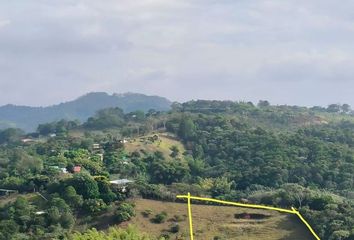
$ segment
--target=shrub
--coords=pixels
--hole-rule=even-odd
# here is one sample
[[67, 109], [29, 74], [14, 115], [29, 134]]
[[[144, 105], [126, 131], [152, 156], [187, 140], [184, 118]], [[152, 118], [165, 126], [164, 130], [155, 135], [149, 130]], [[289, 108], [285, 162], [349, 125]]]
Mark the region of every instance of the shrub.
[[107, 209], [107, 205], [105, 203], [102, 199], [88, 199], [84, 201], [84, 206], [83, 206], [85, 210], [89, 211], [91, 213], [96, 214], [101, 212]]
[[167, 213], [163, 211], [163, 212], [160, 213], [156, 215], [155, 216], [152, 220], [153, 223], [157, 223], [158, 224], [163, 223], [165, 222], [167, 217]]
[[174, 223], [170, 228], [170, 232], [172, 233], [176, 233], [180, 231], [180, 225], [178, 223]]
[[147, 209], [143, 211], [140, 213], [144, 216], [143, 217], [147, 218], [152, 214], [152, 210], [151, 209]]
[[164, 233], [160, 235], [160, 239], [167, 240], [171, 239], [170, 238], [170, 235], [168, 233]]
[[186, 216], [174, 215], [174, 216], [171, 220], [175, 222], [181, 222], [185, 220], [186, 218]]
[[117, 221], [121, 223], [122, 222], [130, 220], [134, 215], [135, 217], [135, 211], [133, 205], [128, 203], [122, 203], [117, 209], [115, 213], [115, 217]]

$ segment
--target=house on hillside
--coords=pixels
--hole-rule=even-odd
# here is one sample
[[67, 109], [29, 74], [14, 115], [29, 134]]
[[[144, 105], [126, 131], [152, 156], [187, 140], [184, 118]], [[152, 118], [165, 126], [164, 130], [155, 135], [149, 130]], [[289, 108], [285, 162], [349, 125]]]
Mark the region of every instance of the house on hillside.
[[75, 173], [80, 173], [81, 171], [81, 166], [74, 166], [73, 171]]
[[115, 139], [112, 140], [105, 143], [104, 148], [106, 150], [111, 150], [120, 149], [124, 147], [124, 143], [128, 142], [127, 140], [123, 139], [119, 139], [119, 140], [115, 138]]
[[6, 195], [5, 196], [12, 194], [17, 194], [18, 192], [18, 190], [4, 189], [0, 189], [0, 196]]
[[95, 150], [100, 150], [101, 148], [100, 144], [96, 143], [92, 144], [92, 149]]
[[25, 138], [21, 139], [21, 142], [25, 144], [31, 143], [35, 142], [35, 140], [30, 138]]
[[126, 179], [116, 179], [118, 180], [114, 180], [110, 181], [111, 184], [116, 186], [116, 187], [120, 189], [120, 191], [124, 193], [125, 191], [126, 193], [129, 184], [134, 182], [134, 181]]
[[43, 215], [47, 213], [44, 211], [37, 211], [36, 210], [35, 215]]
[[122, 144], [128, 143], [128, 140], [124, 138], [125, 139], [118, 140], [119, 143], [124, 143]]
[[67, 169], [65, 168], [61, 168], [58, 166], [49, 166], [49, 168], [57, 170], [61, 172], [62, 173], [67, 173]]

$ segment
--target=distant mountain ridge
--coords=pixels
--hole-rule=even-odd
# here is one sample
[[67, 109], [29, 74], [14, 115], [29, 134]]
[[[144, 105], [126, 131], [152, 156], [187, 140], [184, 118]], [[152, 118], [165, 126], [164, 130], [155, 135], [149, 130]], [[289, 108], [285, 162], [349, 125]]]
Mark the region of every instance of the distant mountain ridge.
[[93, 115], [97, 110], [112, 107], [119, 107], [125, 112], [129, 112], [139, 110], [147, 111], [150, 109], [154, 109], [160, 111], [165, 111], [170, 109], [171, 101], [165, 98], [157, 96], [150, 96], [142, 94], [134, 93], [114, 94], [110, 95], [104, 92], [93, 92], [82, 96], [74, 100], [47, 107], [40, 107], [18, 106], [10, 104], [6, 105], [0, 107], [0, 128], [16, 127], [27, 131], [31, 131], [35, 130], [38, 124], [50, 122], [62, 119], [86, 121], [88, 117]]

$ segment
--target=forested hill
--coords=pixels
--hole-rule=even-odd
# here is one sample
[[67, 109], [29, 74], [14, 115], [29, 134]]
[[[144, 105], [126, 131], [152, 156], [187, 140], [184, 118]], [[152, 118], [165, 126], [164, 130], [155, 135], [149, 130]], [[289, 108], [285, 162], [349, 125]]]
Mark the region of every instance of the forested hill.
[[[70, 238], [72, 232], [87, 230], [92, 227], [103, 228], [131, 220], [134, 215], [141, 217], [145, 223], [151, 220], [154, 227], [165, 221], [170, 230], [162, 232], [156, 239], [185, 239], [186, 234], [182, 228], [184, 219], [173, 211], [169, 213], [153, 211], [144, 205], [134, 205], [131, 201], [140, 197], [175, 202], [175, 196], [189, 192], [194, 195], [239, 202], [246, 202], [289, 209], [296, 207], [323, 240], [354, 240], [354, 117], [349, 105], [331, 105], [325, 108], [318, 107], [308, 108], [293, 106], [272, 106], [266, 101], [261, 101], [258, 105], [242, 102], [214, 101], [192, 101], [181, 104], [173, 103], [170, 111], [126, 112], [116, 107], [99, 110], [82, 124], [70, 121], [60, 121], [38, 125], [36, 133], [27, 135], [16, 129], [0, 130], [0, 189], [18, 192], [0, 200], [0, 240], [31, 239], [103, 239], [94, 230], [81, 237], [79, 233]], [[285, 239], [258, 235], [260, 224], [248, 224], [247, 232], [258, 236], [249, 239]], [[223, 229], [213, 234], [214, 238], [203, 238], [203, 232], [198, 231], [200, 239], [235, 239], [222, 234], [236, 232]], [[127, 191], [112, 185], [110, 180], [134, 180]], [[129, 230], [109, 230], [108, 234], [122, 234]], [[294, 233], [295, 237], [286, 239], [309, 239], [301, 237], [302, 230]], [[285, 230], [292, 228], [285, 223], [276, 227]], [[143, 231], [152, 235], [152, 229], [146, 226]], [[242, 224], [237, 223], [234, 229], [242, 229]], [[34, 190], [39, 191], [43, 197], [35, 195]], [[131, 240], [146, 239], [132, 236]], [[89, 108], [92, 103], [83, 101]], [[118, 226], [123, 228], [127, 223]]]
[[23, 106], [7, 105], [0, 107], [0, 128], [16, 127], [28, 131], [33, 131], [41, 123], [51, 122], [62, 119], [84, 121], [89, 117], [93, 115], [97, 110], [112, 107], [119, 107], [125, 112], [129, 112], [138, 110], [147, 111], [150, 109], [154, 109], [158, 111], [162, 111], [170, 109], [171, 102], [165, 98], [156, 96], [150, 96], [134, 93], [116, 94], [110, 95], [103, 92], [97, 92], [84, 95], [75, 100], [47, 107], [33, 107]]

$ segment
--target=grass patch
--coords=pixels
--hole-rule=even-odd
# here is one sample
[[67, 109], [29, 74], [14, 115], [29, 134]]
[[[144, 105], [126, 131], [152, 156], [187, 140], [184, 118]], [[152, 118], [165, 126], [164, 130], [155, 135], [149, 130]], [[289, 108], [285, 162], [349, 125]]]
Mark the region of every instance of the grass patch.
[[[300, 240], [312, 240], [313, 238], [304, 225], [298, 220], [296, 216], [271, 211], [241, 208], [226, 206], [219, 206], [201, 205], [193, 204], [192, 208], [194, 232], [196, 240], [202, 239], [255, 240]], [[136, 211], [141, 213], [149, 209], [149, 217], [138, 214], [128, 222], [121, 225], [126, 227], [129, 223], [136, 225], [140, 231], [156, 236], [168, 235], [172, 239], [187, 239], [189, 235], [188, 219], [187, 214], [187, 204], [181, 203], [164, 202], [144, 199], [138, 199], [135, 201], [136, 207]], [[162, 212], [166, 212], [167, 216], [166, 221], [158, 224], [152, 222], [151, 219]], [[246, 214], [257, 217], [254, 219], [235, 218], [235, 216], [244, 216]], [[256, 218], [260, 216], [267, 216], [264, 218]]]
[[[171, 148], [174, 146], [178, 147], [177, 148], [179, 153], [176, 157], [181, 157], [182, 155], [185, 151], [183, 144], [174, 137], [166, 134], [151, 134], [153, 135], [149, 135], [134, 139], [130, 140], [129, 142], [125, 143], [125, 150], [130, 153], [136, 151], [145, 154], [152, 153], [158, 151], [162, 152], [166, 160], [170, 160], [174, 159], [170, 156], [172, 152]], [[158, 136], [157, 140], [151, 141], [151, 140], [155, 135]]]

